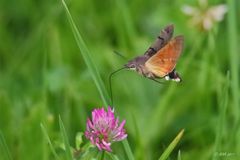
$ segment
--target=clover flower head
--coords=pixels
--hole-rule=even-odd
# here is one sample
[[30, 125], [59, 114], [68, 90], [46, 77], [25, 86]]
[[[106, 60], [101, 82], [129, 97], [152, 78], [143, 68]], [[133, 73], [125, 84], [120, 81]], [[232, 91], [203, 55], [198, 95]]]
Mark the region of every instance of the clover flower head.
[[108, 108], [106, 112], [104, 109], [105, 108], [95, 109], [92, 112], [92, 117], [91, 121], [88, 117], [87, 121], [87, 125], [85, 133], [86, 138], [90, 140], [93, 145], [97, 146], [99, 150], [105, 150], [110, 152], [112, 151], [110, 147], [112, 143], [116, 141], [120, 141], [126, 138], [127, 136], [124, 127], [126, 121], [124, 120], [119, 124], [119, 119], [114, 117], [114, 110], [109, 107]]

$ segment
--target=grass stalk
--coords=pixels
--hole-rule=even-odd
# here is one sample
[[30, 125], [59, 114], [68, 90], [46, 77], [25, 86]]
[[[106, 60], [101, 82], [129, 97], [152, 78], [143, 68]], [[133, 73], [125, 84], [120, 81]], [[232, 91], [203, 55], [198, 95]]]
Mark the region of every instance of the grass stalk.
[[65, 130], [63, 123], [60, 116], [59, 117], [59, 122], [61, 134], [63, 139], [66, 152], [66, 159], [69, 160], [73, 160], [73, 156], [71, 150], [70, 143], [69, 145], [68, 137]]
[[129, 160], [134, 160], [134, 157], [129, 144], [127, 140], [126, 139], [122, 141], [123, 145], [124, 148], [126, 153]]
[[160, 160], [166, 160], [169, 156], [180, 140], [183, 135], [184, 131], [184, 129], [182, 129], [175, 138], [169, 145], [165, 151], [163, 153], [159, 159]]
[[228, 92], [229, 88], [230, 76], [228, 71], [227, 74], [227, 80], [224, 89], [223, 89], [221, 97], [219, 98], [220, 104], [219, 111], [220, 111], [216, 133], [215, 146], [215, 150], [213, 156], [213, 160], [217, 159], [219, 158], [215, 155], [223, 149], [221, 145], [221, 142], [223, 138], [223, 132], [225, 124], [226, 118], [226, 114], [228, 103], [228, 98], [229, 93]]
[[62, 0], [62, 3], [66, 12], [67, 16], [68, 19], [73, 32], [73, 34], [74, 36], [80, 51], [87, 66], [93, 79], [96, 86], [104, 103], [104, 106], [107, 107], [110, 103], [110, 99], [106, 89], [98, 71], [90, 56], [90, 54], [89, 50], [86, 45], [75, 23], [67, 6], [64, 0]]
[[[80, 51], [88, 68], [97, 87], [106, 108], [110, 103], [110, 99], [106, 89], [103, 84], [103, 82], [97, 69], [92, 60], [90, 56], [90, 53], [77, 27], [66, 4], [64, 0], [62, 0], [62, 3], [66, 12], [67, 16], [68, 19], [70, 24], [76, 41]], [[123, 143], [124, 148], [127, 155], [130, 160], [133, 160], [133, 154], [130, 147], [129, 148], [129, 144], [127, 140], [124, 140]]]
[[178, 159], [176, 160], [181, 160], [182, 159], [181, 156], [181, 151], [179, 149], [178, 154]]
[[238, 43], [237, 34], [237, 26], [236, 22], [237, 22], [236, 16], [237, 12], [236, 11], [237, 5], [235, 0], [227, 0], [228, 7], [228, 19], [227, 23], [228, 27], [228, 37], [229, 49], [230, 55], [229, 53], [230, 59], [231, 78], [231, 86], [233, 98], [233, 104], [236, 121], [236, 124], [239, 124], [239, 111], [240, 113], [239, 99], [240, 95], [239, 94], [239, 56], [238, 46], [237, 41]]
[[57, 160], [61, 160], [60, 159], [55, 150], [48, 135], [47, 131], [43, 125], [44, 124], [40, 124], [41, 128], [45, 138], [46, 138], [46, 139], [53, 154], [55, 159]]

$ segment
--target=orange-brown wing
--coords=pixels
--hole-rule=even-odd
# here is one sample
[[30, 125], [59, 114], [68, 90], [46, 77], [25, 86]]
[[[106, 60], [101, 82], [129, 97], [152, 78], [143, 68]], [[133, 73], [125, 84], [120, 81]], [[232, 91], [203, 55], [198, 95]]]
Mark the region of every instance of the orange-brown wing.
[[184, 39], [183, 36], [178, 36], [174, 38], [166, 45], [161, 49], [154, 55], [146, 61], [145, 66], [149, 71], [153, 73], [157, 76], [160, 77], [164, 77], [174, 69], [176, 65], [176, 63], [181, 53], [182, 52]]

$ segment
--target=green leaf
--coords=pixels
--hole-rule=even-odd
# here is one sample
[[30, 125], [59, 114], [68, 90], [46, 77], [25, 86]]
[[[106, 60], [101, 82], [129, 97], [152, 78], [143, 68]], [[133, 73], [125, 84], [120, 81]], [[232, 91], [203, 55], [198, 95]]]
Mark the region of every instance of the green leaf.
[[76, 149], [79, 150], [81, 145], [83, 141], [82, 138], [83, 134], [84, 133], [80, 132], [78, 133], [77, 134], [75, 140], [76, 145]]
[[183, 135], [184, 131], [184, 129], [182, 129], [172, 142], [170, 144], [164, 152], [159, 159], [160, 160], [166, 160], [169, 156], [180, 140]]
[[73, 156], [71, 152], [71, 149], [70, 144], [69, 144], [67, 135], [62, 121], [60, 115], [59, 117], [59, 122], [61, 134], [64, 142], [65, 147], [66, 155], [67, 160], [73, 160]]

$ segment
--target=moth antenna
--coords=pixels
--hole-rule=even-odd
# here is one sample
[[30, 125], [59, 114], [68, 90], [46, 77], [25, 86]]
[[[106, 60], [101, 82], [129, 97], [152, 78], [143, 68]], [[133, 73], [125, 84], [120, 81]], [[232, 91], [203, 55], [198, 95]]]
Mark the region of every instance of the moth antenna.
[[127, 67], [123, 67], [119, 69], [118, 69], [110, 74], [109, 76], [109, 80], [108, 78], [109, 82], [110, 95], [111, 101], [111, 105], [113, 108], [113, 99], [112, 86], [112, 76], [122, 70], [126, 68]]
[[120, 56], [122, 59], [127, 60], [127, 58], [120, 53], [116, 51], [112, 51], [117, 55]]

